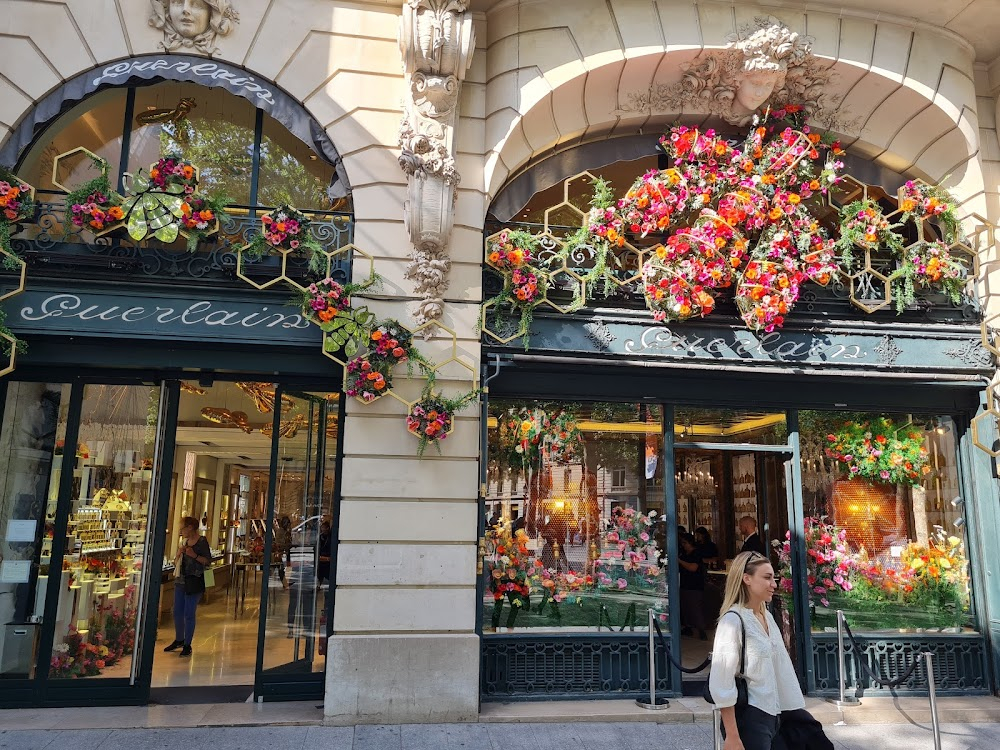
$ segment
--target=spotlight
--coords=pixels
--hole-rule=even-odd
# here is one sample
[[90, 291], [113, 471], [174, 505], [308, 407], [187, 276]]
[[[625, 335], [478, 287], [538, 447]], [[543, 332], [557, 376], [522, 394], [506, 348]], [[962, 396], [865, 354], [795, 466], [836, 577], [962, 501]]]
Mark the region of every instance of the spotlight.
[[960, 517], [953, 522], [953, 524], [956, 529], [961, 529], [965, 524], [964, 518]]
[[964, 505], [964, 500], [961, 496], [956, 496], [951, 502], [952, 507], [956, 508]]

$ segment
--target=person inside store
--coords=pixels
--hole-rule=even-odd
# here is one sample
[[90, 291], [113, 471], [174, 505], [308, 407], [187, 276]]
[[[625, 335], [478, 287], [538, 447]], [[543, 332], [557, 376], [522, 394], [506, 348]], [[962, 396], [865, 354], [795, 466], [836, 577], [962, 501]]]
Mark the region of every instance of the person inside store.
[[195, 628], [197, 607], [206, 589], [204, 577], [205, 570], [211, 561], [211, 551], [208, 541], [199, 531], [200, 524], [196, 517], [186, 516], [181, 519], [181, 531], [182, 539], [174, 563], [176, 573], [173, 615], [175, 630], [175, 640], [163, 649], [166, 653], [181, 649], [180, 657], [188, 657], [192, 655], [192, 641]]
[[680, 600], [682, 631], [682, 636], [692, 636], [697, 629], [699, 640], [707, 640], [706, 623], [704, 604], [706, 569], [699, 549], [693, 535], [684, 533], [680, 538], [680, 553], [678, 557], [680, 580]]
[[707, 528], [703, 526], [699, 526], [694, 532], [694, 536], [700, 555], [707, 569], [715, 569], [721, 561], [718, 546], [712, 541], [710, 533]]
[[739, 522], [740, 533], [744, 536], [744, 542], [739, 552], [756, 552], [767, 558], [767, 551], [763, 540], [758, 533], [757, 521], [751, 516], [743, 516]]
[[[790, 716], [803, 712], [805, 704], [791, 660], [784, 646], [777, 623], [767, 608], [777, 588], [774, 570], [766, 557], [754, 551], [740, 553], [734, 560], [727, 576], [721, 612], [716, 628], [708, 687], [715, 705], [722, 713], [723, 750], [769, 750], [788, 747], [779, 733], [782, 712], [793, 712]], [[745, 701], [741, 699], [737, 676], [746, 681]]]

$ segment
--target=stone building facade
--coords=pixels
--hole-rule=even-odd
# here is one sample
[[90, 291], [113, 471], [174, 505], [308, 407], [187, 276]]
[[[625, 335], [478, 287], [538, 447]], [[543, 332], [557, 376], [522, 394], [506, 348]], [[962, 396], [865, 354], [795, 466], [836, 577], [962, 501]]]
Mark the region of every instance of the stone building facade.
[[[244, 72], [295, 101], [334, 146], [350, 193], [354, 247], [371, 256], [384, 285], [367, 303], [375, 314], [429, 327], [419, 345], [434, 361], [456, 360], [440, 368], [439, 381], [458, 391], [490, 371], [477, 325], [483, 293], [483, 247], [490, 206], [505, 187], [530, 174], [539, 189], [610, 162], [579, 157], [578, 169], [531, 170], [552, 157], [592, 145], [663, 132], [673, 121], [745, 123], [755, 109], [795, 97], [815, 110], [815, 124], [833, 131], [875, 184], [883, 171], [946, 186], [959, 200], [988, 282], [1000, 209], [1000, 98], [1000, 23], [989, 0], [967, 2], [957, 14], [931, 2], [746, 3], [709, 0], [573, 0], [229, 0], [150, 3], [115, 0], [1, 1], [0, 138], [5, 162], [14, 165], [61, 107], [46, 98], [82, 74], [111, 76], [130, 64], [176, 54]], [[400, 403], [388, 398], [369, 405], [346, 399], [337, 516], [335, 603], [326, 661], [325, 713], [336, 723], [472, 720], [479, 712], [482, 633], [477, 568], [483, 526], [480, 487], [485, 425], [475, 407], [462, 413], [441, 451], [417, 458], [414, 439], [399, 427]], [[739, 44], [755, 31], [781, 37], [749, 50]], [[313, 361], [319, 377], [331, 363], [317, 354]], [[753, 54], [769, 57], [771, 67], [753, 68]], [[252, 96], [245, 83], [230, 81], [238, 96]], [[398, 384], [412, 399], [420, 383]], [[15, 326], [14, 297], [3, 304]], [[355, 281], [365, 273], [355, 255]]]

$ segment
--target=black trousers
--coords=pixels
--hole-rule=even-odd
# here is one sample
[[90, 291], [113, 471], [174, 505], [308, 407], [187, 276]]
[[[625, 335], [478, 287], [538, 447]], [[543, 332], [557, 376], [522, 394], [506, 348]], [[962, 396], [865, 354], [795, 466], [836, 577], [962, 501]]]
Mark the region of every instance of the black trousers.
[[[742, 709], [737, 709], [736, 722], [740, 738], [746, 750], [785, 750], [785, 744], [779, 736], [780, 720], [779, 716], [773, 716], [753, 706], [748, 705]], [[722, 734], [725, 739], [725, 730], [723, 726]]]

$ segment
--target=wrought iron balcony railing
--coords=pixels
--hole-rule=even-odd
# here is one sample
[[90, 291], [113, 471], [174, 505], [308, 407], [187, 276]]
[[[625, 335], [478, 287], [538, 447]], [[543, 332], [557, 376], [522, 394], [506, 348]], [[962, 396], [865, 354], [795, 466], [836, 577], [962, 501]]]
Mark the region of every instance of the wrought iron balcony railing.
[[[35, 221], [28, 224], [12, 239], [13, 248], [28, 263], [30, 276], [130, 282], [243, 287], [245, 283], [236, 277], [237, 252], [260, 232], [260, 216], [268, 211], [269, 207], [231, 206], [217, 233], [199, 244], [195, 252], [188, 252], [183, 236], [171, 244], [154, 241], [134, 242], [123, 229], [99, 237], [84, 229], [67, 232], [64, 226], [66, 207], [61, 194], [39, 192]], [[353, 237], [353, 218], [350, 213], [309, 211], [310, 231], [325, 250], [332, 251], [349, 244]], [[276, 258], [265, 258], [257, 262], [243, 264], [243, 274], [262, 281], [279, 273], [280, 261]], [[338, 281], [347, 280], [351, 258], [337, 256], [330, 273]], [[288, 275], [293, 278], [304, 278], [307, 274], [307, 258], [289, 258]]]

